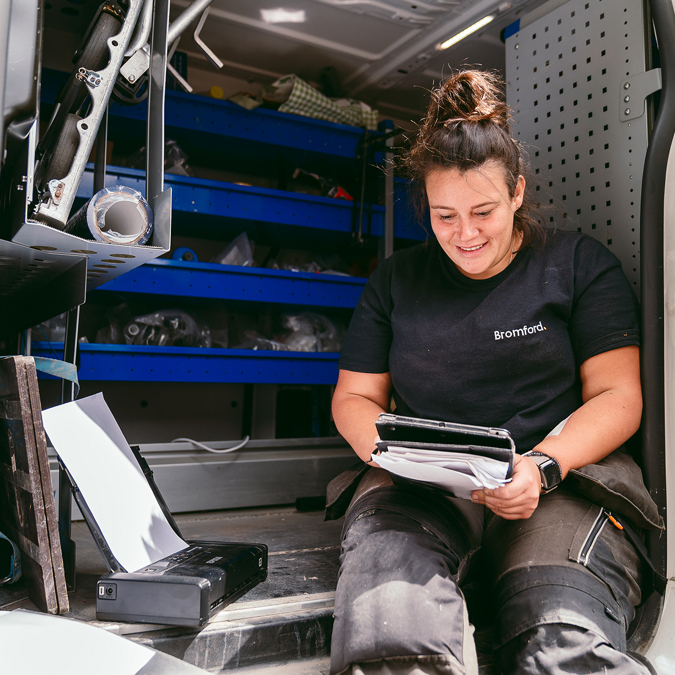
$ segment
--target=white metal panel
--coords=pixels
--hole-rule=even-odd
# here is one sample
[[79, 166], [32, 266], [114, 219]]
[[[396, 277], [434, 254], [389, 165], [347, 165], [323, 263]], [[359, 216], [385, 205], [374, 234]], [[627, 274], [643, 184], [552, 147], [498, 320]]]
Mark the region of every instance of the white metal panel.
[[[175, 513], [293, 504], [298, 498], [315, 498], [325, 495], [327, 483], [354, 464], [354, 451], [339, 437], [328, 438], [251, 441], [242, 449], [230, 454], [214, 454], [198, 449], [187, 443], [141, 445], [140, 450], [152, 469], [157, 484], [170, 510]], [[59, 486], [54, 451], [50, 447], [51, 475], [57, 503]], [[233, 442], [207, 442], [209, 447], [220, 450], [231, 447]], [[73, 519], [82, 519], [73, 501]]]
[[[640, 189], [648, 135], [648, 122], [643, 99], [624, 102], [627, 91], [623, 86], [626, 80], [644, 75], [646, 67], [645, 32], [642, 1], [636, 0], [571, 0], [521, 29], [506, 41], [507, 100], [514, 111], [514, 135], [528, 151], [533, 172], [540, 183], [535, 187], [546, 201], [552, 199], [561, 208], [566, 229], [577, 229], [597, 238], [620, 258], [626, 275], [637, 291], [640, 277], [639, 250]], [[624, 115], [626, 108], [632, 108], [631, 115]]]

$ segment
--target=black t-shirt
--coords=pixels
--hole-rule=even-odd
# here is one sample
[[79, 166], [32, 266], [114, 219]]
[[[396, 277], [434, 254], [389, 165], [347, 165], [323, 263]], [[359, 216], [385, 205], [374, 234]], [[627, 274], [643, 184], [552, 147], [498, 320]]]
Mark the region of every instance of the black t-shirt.
[[524, 249], [504, 271], [486, 280], [472, 280], [459, 272], [435, 240], [397, 252], [378, 267], [371, 277], [356, 308], [342, 350], [340, 369], [368, 373], [391, 373], [397, 414], [463, 423], [508, 428], [521, 452], [529, 450], [582, 404], [579, 365], [588, 358], [616, 348], [639, 344], [638, 303], [616, 257], [593, 238], [574, 232], [554, 231], [541, 250]]

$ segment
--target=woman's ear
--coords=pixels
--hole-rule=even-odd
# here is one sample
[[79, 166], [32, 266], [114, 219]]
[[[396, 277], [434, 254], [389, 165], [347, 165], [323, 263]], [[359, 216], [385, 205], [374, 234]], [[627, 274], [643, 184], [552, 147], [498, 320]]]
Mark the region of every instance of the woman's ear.
[[523, 202], [526, 183], [524, 178], [521, 174], [518, 178], [512, 202], [514, 207], [514, 212], [518, 210], [521, 206]]

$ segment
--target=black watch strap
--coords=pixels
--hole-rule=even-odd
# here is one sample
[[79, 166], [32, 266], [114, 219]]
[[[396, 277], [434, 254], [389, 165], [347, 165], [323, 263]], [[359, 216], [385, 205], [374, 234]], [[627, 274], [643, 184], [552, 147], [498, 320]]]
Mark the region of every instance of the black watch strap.
[[562, 471], [560, 465], [556, 459], [538, 451], [530, 451], [522, 455], [532, 458], [537, 464], [539, 469], [541, 482], [541, 490], [542, 494], [546, 494], [556, 488], [562, 481]]

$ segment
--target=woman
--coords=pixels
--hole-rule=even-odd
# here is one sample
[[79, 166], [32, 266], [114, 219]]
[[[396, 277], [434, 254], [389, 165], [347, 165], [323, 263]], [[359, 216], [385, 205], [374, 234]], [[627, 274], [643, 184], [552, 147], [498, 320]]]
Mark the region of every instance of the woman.
[[[546, 232], [534, 219], [518, 147], [509, 135], [507, 107], [500, 100], [497, 80], [484, 72], [466, 71], [455, 74], [437, 89], [406, 162], [423, 209], [428, 208], [435, 240], [393, 254], [372, 276], [355, 311], [343, 349], [333, 407], [336, 426], [366, 465], [358, 474], [339, 477], [329, 489], [329, 518], [341, 515], [339, 504], [351, 500], [345, 520], [332, 645], [331, 673], [477, 673], [476, 654], [464, 596], [478, 583], [494, 612], [494, 645], [499, 673], [647, 673], [646, 668], [626, 654], [626, 630], [641, 599], [642, 560], [616, 518], [607, 516], [607, 506], [622, 511], [623, 501], [643, 504], [639, 514], [624, 509], [638, 527], [661, 527], [655, 507], [644, 488], [638, 467], [620, 448], [638, 429], [641, 416], [637, 304], [617, 259], [598, 242], [576, 232]], [[392, 477], [372, 460], [377, 416], [393, 408], [397, 414], [510, 429], [518, 449], [511, 483], [494, 490], [475, 490], [471, 500], [456, 499], [439, 489]], [[601, 474], [589, 486], [625, 477], [608, 491], [620, 500], [604, 504], [601, 488], [590, 502], [582, 492], [589, 467]], [[555, 436], [548, 434], [564, 420], [568, 420]]]

